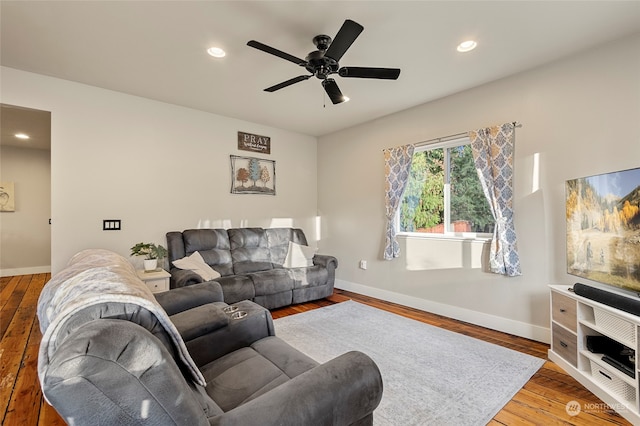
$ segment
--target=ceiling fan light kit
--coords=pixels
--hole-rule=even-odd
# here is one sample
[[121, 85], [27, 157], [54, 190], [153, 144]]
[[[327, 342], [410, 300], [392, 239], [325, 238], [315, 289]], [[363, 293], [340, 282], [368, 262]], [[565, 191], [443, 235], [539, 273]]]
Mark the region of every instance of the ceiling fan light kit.
[[310, 78], [314, 76], [322, 81], [322, 86], [333, 104], [339, 104], [350, 99], [343, 95], [334, 79], [329, 77], [334, 74], [346, 78], [359, 78], [397, 80], [401, 70], [396, 68], [350, 67], [339, 67], [339, 61], [364, 29], [361, 25], [347, 18], [333, 40], [329, 35], [317, 35], [312, 40], [317, 49], [307, 55], [304, 60], [254, 40], [249, 41], [246, 45], [294, 63], [305, 68], [311, 74], [298, 76], [264, 89], [268, 92], [273, 92]]

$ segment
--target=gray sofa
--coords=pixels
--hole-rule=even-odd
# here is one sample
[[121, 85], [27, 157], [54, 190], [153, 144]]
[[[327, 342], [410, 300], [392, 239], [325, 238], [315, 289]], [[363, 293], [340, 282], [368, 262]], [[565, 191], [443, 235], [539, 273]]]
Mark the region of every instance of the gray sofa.
[[306, 246], [307, 242], [304, 232], [297, 228], [232, 228], [230, 229], [193, 229], [180, 232], [170, 232], [166, 234], [171, 277], [170, 282], [171, 288], [177, 288], [203, 282], [202, 278], [192, 271], [180, 269], [173, 266], [174, 261], [191, 255], [198, 250], [208, 265], [221, 274], [220, 278], [215, 279], [222, 287], [225, 302], [231, 304], [243, 300], [250, 300], [270, 309], [327, 297], [333, 293], [335, 273], [338, 263], [336, 257], [315, 254], [312, 266], [293, 268], [283, 267], [289, 248], [289, 241]]
[[[232, 305], [233, 313], [223, 301], [219, 283], [206, 282], [153, 295], [137, 277], [124, 258], [107, 251], [90, 252], [75, 256], [70, 265], [45, 286], [38, 303], [38, 315], [43, 334], [39, 355], [38, 372], [44, 395], [66, 422], [75, 425], [284, 425], [372, 425], [372, 412], [379, 404], [382, 394], [382, 381], [378, 368], [368, 356], [359, 352], [349, 352], [321, 365], [275, 336], [273, 320], [268, 310], [250, 301], [242, 301]], [[237, 312], [245, 312], [246, 316], [236, 319]]]

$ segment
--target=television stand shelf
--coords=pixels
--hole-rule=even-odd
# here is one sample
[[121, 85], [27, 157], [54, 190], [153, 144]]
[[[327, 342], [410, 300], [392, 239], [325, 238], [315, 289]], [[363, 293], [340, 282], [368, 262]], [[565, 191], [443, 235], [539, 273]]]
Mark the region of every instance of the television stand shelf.
[[638, 364], [633, 368], [633, 378], [621, 370], [602, 360], [603, 354], [593, 353], [587, 349], [587, 336], [606, 336], [638, 353], [640, 326], [640, 317], [583, 297], [572, 292], [567, 285], [551, 285], [550, 289], [551, 293], [551, 329], [552, 333], [551, 346], [548, 352], [548, 358], [562, 368], [570, 375], [623, 417], [634, 424], [640, 424], [640, 404]]

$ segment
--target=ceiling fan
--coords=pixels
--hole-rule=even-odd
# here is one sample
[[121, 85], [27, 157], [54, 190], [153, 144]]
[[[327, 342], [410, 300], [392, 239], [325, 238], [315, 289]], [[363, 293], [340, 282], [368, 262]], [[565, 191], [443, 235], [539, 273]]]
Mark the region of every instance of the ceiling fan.
[[363, 30], [363, 26], [347, 18], [333, 40], [328, 35], [318, 35], [312, 39], [318, 50], [309, 53], [304, 60], [254, 40], [249, 41], [247, 45], [270, 54], [274, 55], [303, 67], [312, 74], [298, 76], [267, 88], [263, 91], [273, 92], [310, 78], [314, 76], [322, 81], [322, 85], [333, 104], [340, 104], [348, 99], [341, 92], [335, 80], [329, 76], [336, 73], [341, 77], [397, 80], [401, 70], [396, 68], [346, 67], [339, 67], [339, 61]]

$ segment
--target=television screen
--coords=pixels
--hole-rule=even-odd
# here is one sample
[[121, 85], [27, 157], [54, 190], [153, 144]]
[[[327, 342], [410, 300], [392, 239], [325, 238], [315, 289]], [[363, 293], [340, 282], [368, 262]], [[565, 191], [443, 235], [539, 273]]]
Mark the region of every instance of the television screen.
[[626, 170], [570, 180], [566, 182], [567, 258], [567, 273], [594, 281], [634, 291], [640, 293], [640, 168]]

